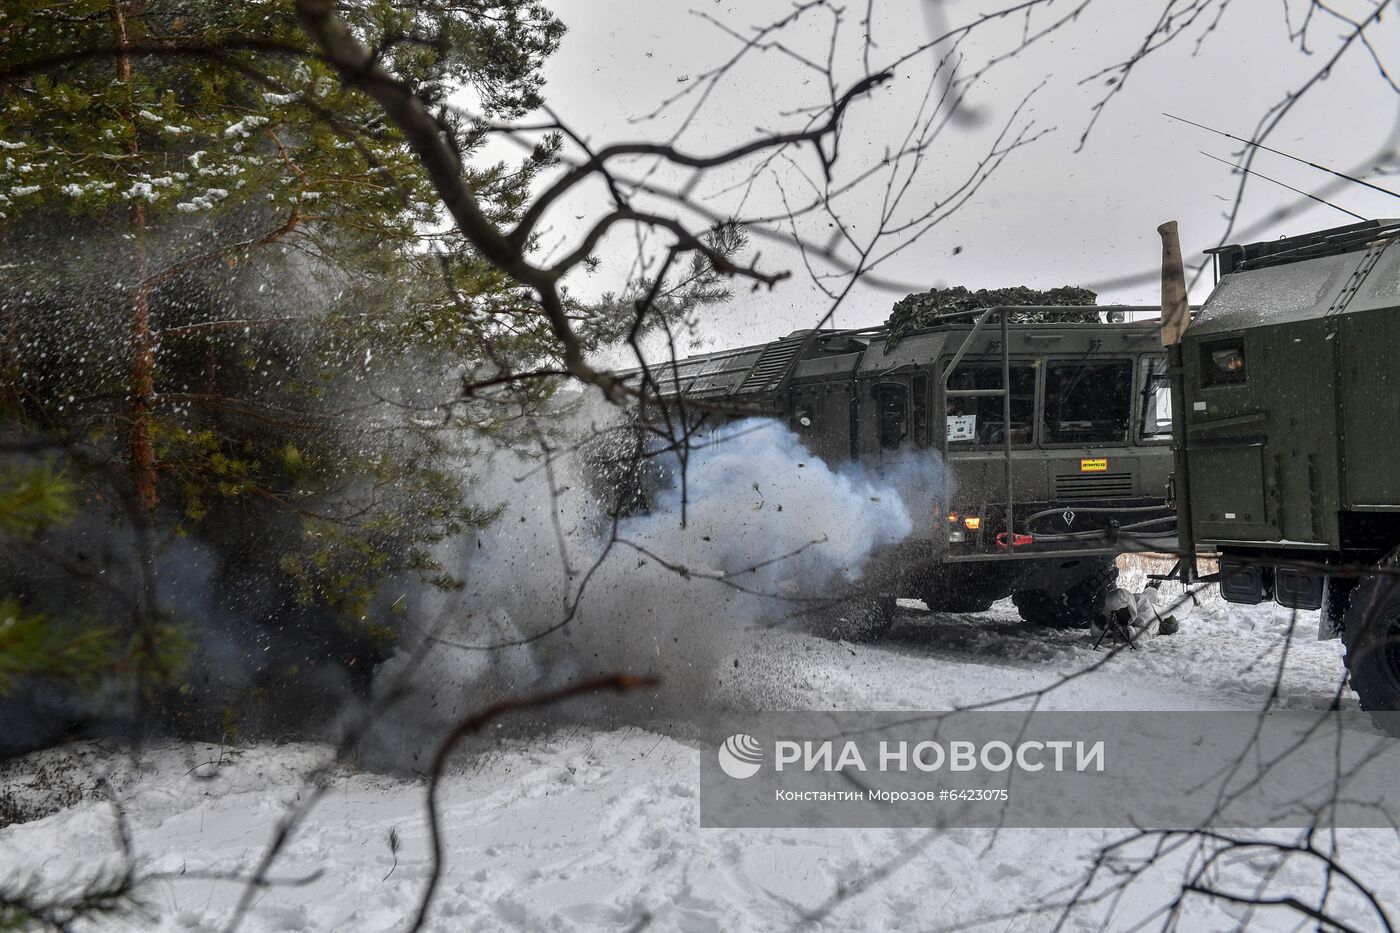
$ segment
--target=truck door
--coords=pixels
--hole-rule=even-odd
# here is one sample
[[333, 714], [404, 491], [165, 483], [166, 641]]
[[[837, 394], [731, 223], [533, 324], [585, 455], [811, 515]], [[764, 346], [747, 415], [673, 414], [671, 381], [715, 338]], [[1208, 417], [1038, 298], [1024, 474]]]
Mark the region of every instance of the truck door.
[[1201, 540], [1274, 540], [1280, 537], [1276, 509], [1269, 506], [1273, 485], [1268, 468], [1268, 425], [1276, 387], [1270, 386], [1255, 364], [1260, 356], [1260, 346], [1239, 333], [1215, 335], [1190, 344], [1191, 357], [1186, 360], [1188, 408], [1186, 430], [1193, 521]]
[[[1039, 362], [1014, 358], [1010, 363], [1010, 424], [1004, 418], [1003, 399], [1000, 395], [946, 396], [943, 402], [949, 468], [952, 474], [956, 500], [961, 507], [983, 513], [990, 506], [1000, 505], [1003, 511], [1006, 499], [1004, 445], [1009, 433], [1012, 448], [1013, 498], [1019, 502], [1037, 502], [1045, 499], [1045, 458], [1033, 449], [1036, 437], [1036, 405]], [[987, 391], [1002, 388], [1002, 362], [985, 358], [962, 361], [948, 377], [949, 389]], [[950, 360], [943, 361], [944, 370], [950, 365]]]

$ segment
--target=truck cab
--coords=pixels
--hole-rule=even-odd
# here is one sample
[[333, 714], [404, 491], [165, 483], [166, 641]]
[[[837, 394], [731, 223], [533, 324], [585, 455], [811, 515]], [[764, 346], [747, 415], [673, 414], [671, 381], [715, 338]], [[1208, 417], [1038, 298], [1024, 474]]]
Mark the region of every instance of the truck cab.
[[[1350, 680], [1364, 709], [1382, 714], [1400, 710], [1400, 474], [1400, 366], [1400, 220], [1375, 220], [1281, 239], [1210, 250], [1218, 279], [1212, 293], [1175, 343], [1164, 327], [1164, 341], [1176, 359], [1183, 416], [1176, 428], [1178, 510], [1185, 556], [1201, 551], [1218, 555], [1220, 593], [1230, 602], [1252, 605], [1270, 601], [1299, 610], [1321, 610], [1320, 635], [1344, 638]], [[1171, 253], [1175, 233], [1164, 225], [1164, 257]], [[1387, 729], [1400, 732], [1400, 722], [1392, 716], [1376, 719]], [[1164, 322], [1170, 276], [1164, 263]]]
[[1056, 626], [1086, 624], [1117, 577], [1112, 560], [1124, 542], [1170, 539], [1174, 518], [1165, 501], [1172, 454], [1164, 355], [1154, 322], [1125, 322], [1130, 312], [1157, 313], [1157, 309], [1091, 308], [1082, 323], [1022, 323], [1017, 317], [1046, 309], [1004, 307], [979, 309], [897, 337], [885, 328], [795, 332], [773, 343], [691, 358], [658, 368], [655, 377], [667, 394], [729, 405], [746, 415], [763, 412], [786, 421], [811, 451], [832, 465], [853, 460], [900, 483], [901, 466], [912, 458], [941, 463], [945, 479], [934, 488], [900, 489], [916, 523], [913, 535], [882, 559], [893, 596], [920, 598], [937, 610], [975, 611], [1011, 594], [1027, 620]]

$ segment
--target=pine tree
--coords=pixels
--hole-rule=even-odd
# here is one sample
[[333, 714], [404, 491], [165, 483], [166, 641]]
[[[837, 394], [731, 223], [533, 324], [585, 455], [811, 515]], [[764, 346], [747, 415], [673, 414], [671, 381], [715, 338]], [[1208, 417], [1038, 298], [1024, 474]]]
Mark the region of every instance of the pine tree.
[[[120, 528], [127, 586], [135, 596], [120, 649], [148, 660], [123, 666], [172, 685], [185, 675], [167, 644], [178, 640], [154, 581], [160, 551], [189, 539], [220, 553], [229, 583], [295, 598], [304, 618], [339, 627], [326, 641], [350, 641], [340, 660], [364, 668], [394, 631], [370, 611], [382, 580], [407, 572], [456, 585], [431, 554], [433, 545], [493, 515], [468, 496], [465, 437], [509, 429], [508, 410], [457, 404], [450, 375], [547, 363], [548, 330], [526, 296], [447, 233], [420, 165], [370, 101], [350, 92], [308, 47], [287, 2], [208, 4], [172, 0], [23, 0], [6, 5], [0, 31], [0, 308], [5, 323], [3, 404], [16, 470], [31, 470], [36, 448], [61, 460], [72, 475], [80, 520], [104, 514]], [[538, 3], [504, 0], [449, 4], [414, 0], [349, 4], [356, 29], [441, 101], [465, 88], [481, 115], [517, 115], [539, 103], [539, 66], [559, 41], [563, 27]], [[6, 614], [39, 629], [108, 605], [87, 579], [86, 600], [56, 600], [26, 584], [40, 577], [27, 562], [6, 578]], [[521, 208], [534, 175], [554, 154], [548, 142], [521, 165], [490, 165], [468, 170], [473, 189], [503, 219]], [[0, 528], [8, 551], [33, 557], [28, 541], [45, 533], [59, 552], [94, 533], [79, 520], [76, 531]], [[462, 116], [454, 142], [466, 158], [483, 142], [481, 127]], [[537, 383], [524, 405], [548, 395], [549, 384]], [[54, 650], [25, 636], [25, 652]]]

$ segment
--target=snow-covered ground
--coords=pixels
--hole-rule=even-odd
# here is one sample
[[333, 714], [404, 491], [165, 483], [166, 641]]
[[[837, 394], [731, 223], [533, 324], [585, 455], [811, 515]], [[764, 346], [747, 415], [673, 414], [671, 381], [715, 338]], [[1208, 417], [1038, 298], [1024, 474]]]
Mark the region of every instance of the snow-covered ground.
[[[697, 812], [698, 749], [677, 735], [633, 727], [599, 730], [562, 726], [530, 739], [507, 739], [489, 754], [465, 755], [443, 789], [448, 862], [428, 929], [660, 930], [859, 929], [971, 927], [993, 931], [1050, 929], [1057, 914], [1005, 919], [1006, 911], [1063, 898], [1100, 845], [1124, 835], [1114, 830], [700, 830]], [[237, 748], [159, 744], [146, 748], [138, 763], [90, 744], [37, 755], [11, 766], [4, 778], [12, 792], [38, 769], [68, 762], [71, 776], [106, 776], [123, 805], [144, 871], [170, 873], [146, 887], [148, 915], [108, 923], [117, 929], [214, 930], [226, 923], [242, 888], [208, 872], [245, 872], [254, 864], [288, 803], [305, 793], [302, 777], [329, 752], [310, 744]], [[907, 608], [887, 639], [876, 645], [834, 644], [786, 629], [754, 629], [733, 645], [731, 695], [774, 709], [943, 709], [1043, 688], [1099, 659], [1085, 632], [1048, 633], [1023, 627], [1005, 603], [983, 616], [938, 616]], [[393, 930], [405, 927], [427, 873], [423, 782], [342, 768], [272, 871], [280, 879], [320, 871], [309, 883], [261, 890], [243, 930]], [[1290, 614], [1273, 606], [1247, 611], [1217, 603], [1204, 607], [1177, 636], [1154, 638], [1046, 694], [1042, 707], [1186, 710], [1259, 708], [1278, 675], [1284, 707], [1326, 708], [1342, 674], [1339, 643], [1314, 641], [1316, 614], [1300, 614], [1297, 638], [1279, 667]], [[41, 819], [0, 830], [0, 877], [14, 881], [33, 873], [72, 885], [93, 874], [117, 845], [113, 808], [97, 794]], [[1174, 896], [1181, 862], [1170, 859], [1123, 899], [1071, 916], [1066, 929], [1129, 929]], [[1341, 856], [1383, 897], [1392, 893], [1400, 876], [1400, 839], [1388, 831], [1341, 832]], [[1249, 915], [1243, 907], [1191, 899], [1179, 930], [1298, 929], [1300, 916], [1282, 908]], [[1275, 866], [1256, 858], [1226, 866], [1220, 885], [1245, 892]], [[1328, 912], [1359, 929], [1380, 928], [1358, 897], [1339, 892], [1328, 904]], [[1320, 891], [1318, 873], [1291, 862], [1273, 875], [1274, 891]]]

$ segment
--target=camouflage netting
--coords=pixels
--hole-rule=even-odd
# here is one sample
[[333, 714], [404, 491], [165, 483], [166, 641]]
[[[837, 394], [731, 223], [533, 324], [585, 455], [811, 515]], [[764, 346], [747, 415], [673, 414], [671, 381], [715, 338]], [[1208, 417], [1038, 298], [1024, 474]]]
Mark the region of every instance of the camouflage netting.
[[[974, 292], [961, 285], [908, 295], [895, 304], [886, 322], [891, 332], [885, 344], [885, 353], [891, 351], [903, 337], [914, 331], [938, 324], [940, 317], [949, 313], [1006, 305], [1042, 305], [1080, 308], [1096, 305], [1096, 293], [1080, 287], [1066, 286], [1043, 290], [1020, 286], [996, 289], [980, 289]], [[1029, 311], [1012, 313], [1012, 323], [1075, 323], [1099, 321], [1097, 310], [1067, 310], [1063, 311]]]

